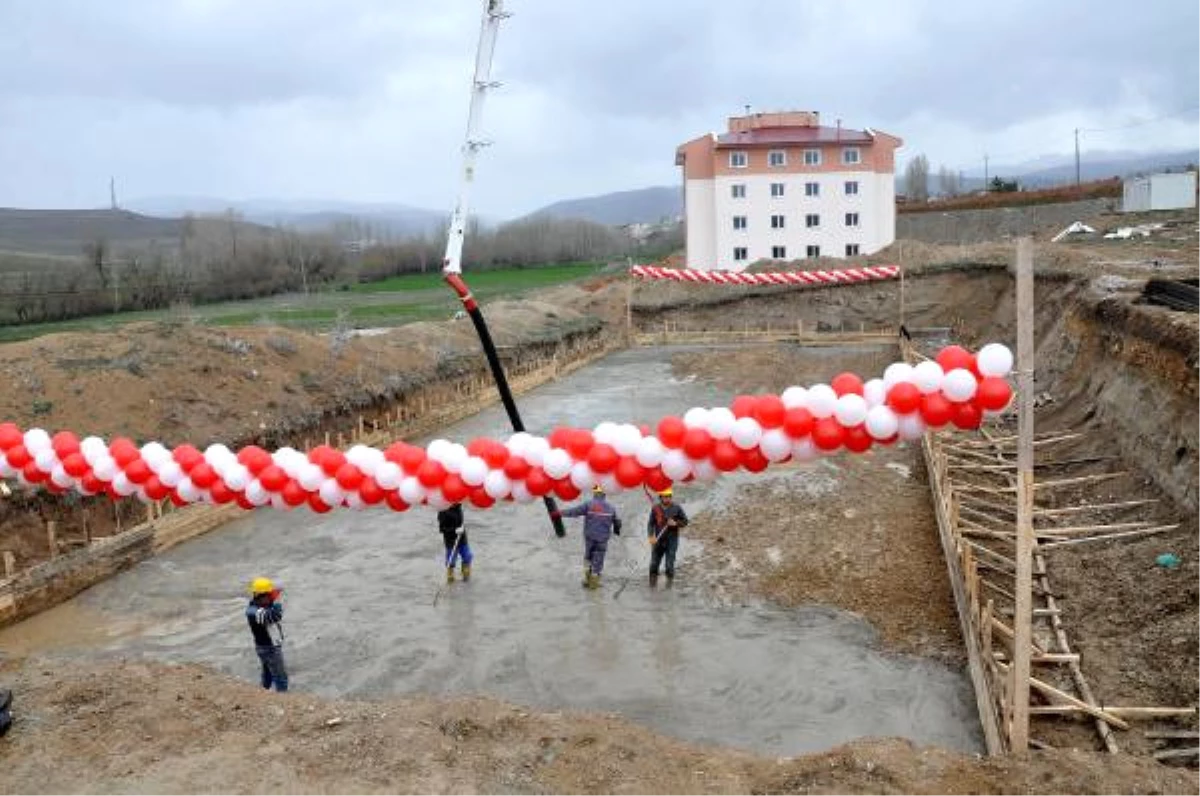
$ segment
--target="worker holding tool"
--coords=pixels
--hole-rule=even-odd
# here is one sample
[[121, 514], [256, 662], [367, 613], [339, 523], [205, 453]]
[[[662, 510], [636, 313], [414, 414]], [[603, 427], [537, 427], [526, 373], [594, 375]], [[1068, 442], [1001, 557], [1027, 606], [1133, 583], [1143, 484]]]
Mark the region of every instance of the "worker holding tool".
[[448, 508], [438, 512], [437, 519], [439, 530], [442, 535], [446, 553], [445, 563], [447, 584], [455, 581], [455, 566], [461, 559], [461, 573], [464, 581], [470, 580], [473, 553], [469, 545], [464, 523], [464, 515], [461, 503], [456, 503]]
[[600, 485], [595, 485], [591, 499], [562, 511], [554, 511], [551, 516], [555, 519], [563, 517], [585, 517], [584, 525], [585, 563], [583, 584], [586, 588], [595, 589], [599, 587], [609, 540], [612, 534], [620, 535], [622, 524], [614, 506], [607, 501], [604, 490]]
[[669, 583], [673, 580], [675, 572], [675, 562], [679, 541], [679, 529], [688, 525], [688, 519], [682, 507], [673, 502], [673, 491], [670, 487], [659, 492], [659, 502], [652, 506], [647, 526], [648, 542], [652, 548], [649, 577], [652, 586], [657, 582], [660, 566], [665, 556], [665, 572]]
[[280, 598], [282, 589], [278, 587], [268, 578], [258, 577], [253, 580], [250, 586], [251, 597], [245, 612], [254, 640], [256, 652], [261, 662], [261, 682], [264, 689], [270, 689], [273, 684], [277, 692], [286, 692], [288, 688], [288, 678], [283, 656], [283, 646], [284, 636], [282, 628], [283, 608]]

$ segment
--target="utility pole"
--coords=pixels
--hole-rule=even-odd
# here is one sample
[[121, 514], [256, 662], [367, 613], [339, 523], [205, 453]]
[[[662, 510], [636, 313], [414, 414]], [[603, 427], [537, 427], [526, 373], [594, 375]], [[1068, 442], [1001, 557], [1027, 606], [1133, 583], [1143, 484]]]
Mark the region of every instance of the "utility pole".
[[989, 191], [989, 170], [988, 166], [989, 162], [989, 156], [985, 153], [983, 157], [984, 163], [984, 188], [985, 192]]
[[114, 211], [118, 209], [118, 205], [115, 190], [115, 177], [110, 177], [110, 209]]
[[1075, 128], [1074, 133], [1075, 165], [1075, 183], [1077, 191], [1080, 189], [1081, 185], [1080, 157], [1079, 140], [1080, 128]]

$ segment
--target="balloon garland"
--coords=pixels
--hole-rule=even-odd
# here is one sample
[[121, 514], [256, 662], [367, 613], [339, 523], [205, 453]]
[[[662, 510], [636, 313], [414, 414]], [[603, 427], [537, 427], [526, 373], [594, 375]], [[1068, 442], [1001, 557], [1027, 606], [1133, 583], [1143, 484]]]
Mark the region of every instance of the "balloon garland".
[[728, 285], [842, 284], [897, 278], [901, 267], [893, 265], [881, 265], [847, 269], [779, 272], [766, 272], [754, 273], [714, 270], [680, 269], [652, 266], [634, 266], [630, 268], [630, 275], [641, 279]]
[[322, 444], [305, 453], [286, 446], [271, 453], [252, 444], [235, 452], [218, 443], [201, 451], [188, 443], [170, 449], [155, 440], [139, 447], [129, 439], [80, 438], [68, 431], [22, 430], [13, 423], [0, 423], [0, 478], [12, 478], [29, 487], [149, 501], [169, 499], [177, 505], [234, 503], [246, 509], [268, 506], [284, 509], [305, 505], [319, 513], [343, 506], [354, 509], [381, 505], [400, 512], [420, 503], [440, 508], [463, 500], [482, 510], [502, 500], [526, 503], [552, 495], [571, 501], [597, 482], [613, 492], [645, 486], [659, 491], [675, 482], [704, 481], [740, 468], [755, 472], [791, 459], [805, 461], [843, 449], [861, 454], [875, 445], [918, 439], [926, 430], [951, 425], [965, 430], [978, 428], [985, 414], [1005, 409], [1013, 393], [1005, 378], [1012, 369], [1013, 355], [1003, 344], [988, 344], [975, 355], [955, 345], [942, 349], [934, 361], [889, 364], [882, 376], [865, 382], [853, 373], [841, 373], [828, 384], [788, 387], [781, 395], [739, 396], [727, 407], [689, 409], [683, 416], [664, 416], [654, 429], [604, 421], [591, 430], [559, 426], [545, 438], [520, 431], [503, 442], [482, 437], [463, 445], [438, 438], [424, 448], [397, 441], [383, 450], [357, 444], [344, 452]]

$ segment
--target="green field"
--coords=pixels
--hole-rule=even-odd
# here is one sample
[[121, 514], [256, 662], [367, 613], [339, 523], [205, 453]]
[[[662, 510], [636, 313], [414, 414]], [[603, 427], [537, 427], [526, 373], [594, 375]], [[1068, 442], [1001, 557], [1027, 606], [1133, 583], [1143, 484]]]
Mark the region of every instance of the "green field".
[[[448, 318], [462, 305], [442, 280], [440, 273], [402, 275], [379, 282], [361, 284], [304, 295], [294, 293], [249, 300], [149, 311], [125, 312], [52, 323], [0, 327], [0, 342], [29, 339], [51, 333], [69, 331], [106, 331], [127, 323], [184, 319], [217, 326], [276, 325], [321, 332], [339, 325], [357, 328], [396, 326], [415, 321]], [[604, 266], [598, 263], [570, 263], [541, 267], [497, 269], [464, 274], [474, 294], [480, 301], [516, 296], [531, 290], [575, 281], [598, 273]]]

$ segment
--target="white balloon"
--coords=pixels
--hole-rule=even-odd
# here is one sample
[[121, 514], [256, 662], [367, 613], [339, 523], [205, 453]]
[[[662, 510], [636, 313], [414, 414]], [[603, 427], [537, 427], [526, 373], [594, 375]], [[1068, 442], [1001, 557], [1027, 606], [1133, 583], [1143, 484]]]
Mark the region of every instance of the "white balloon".
[[157, 475], [161, 483], [165, 486], [172, 488], [177, 486], [184, 476], [184, 473], [179, 464], [173, 461], [168, 461], [159, 470]]
[[731, 435], [734, 445], [743, 450], [749, 450], [757, 446], [762, 437], [763, 430], [758, 421], [750, 417], [737, 418], [734, 424]]
[[1005, 377], [1011, 372], [1013, 365], [1013, 354], [1009, 348], [999, 343], [988, 343], [978, 353], [976, 358], [978, 370], [985, 376]]
[[905, 382], [913, 382], [913, 367], [907, 363], [901, 362], [890, 364], [884, 371], [883, 380], [886, 389], [889, 390], [898, 383]]
[[818, 384], [809, 388], [807, 394], [807, 407], [813, 417], [819, 419], [832, 416], [836, 407], [838, 397], [836, 393], [830, 386], [823, 384]]
[[52, 448], [52, 443], [50, 435], [44, 430], [40, 428], [31, 428], [24, 433], [23, 438], [23, 444], [29, 453], [35, 454], [39, 451]]
[[361, 470], [366, 461], [368, 447], [360, 444], [355, 444], [348, 449], [345, 453], [346, 460], [357, 467]]
[[183, 478], [175, 488], [175, 490], [182, 499], [189, 503], [193, 503], [197, 501], [201, 495], [199, 488], [192, 482], [190, 478]]
[[245, 496], [248, 501], [257, 506], [263, 505], [270, 500], [270, 492], [261, 483], [256, 477], [248, 483], [244, 491]]
[[80, 441], [80, 449], [85, 459], [90, 463], [94, 457], [107, 452], [107, 446], [101, 438], [94, 436], [88, 436]]
[[509, 494], [512, 488], [512, 484], [508, 477], [502, 472], [497, 470], [492, 470], [486, 475], [483, 487], [489, 496], [498, 500]]
[[714, 439], [728, 439], [731, 435], [737, 419], [728, 407], [717, 407], [707, 411], [705, 428]]
[[477, 456], [470, 456], [463, 464], [460, 475], [464, 483], [472, 487], [477, 487], [482, 485], [489, 469], [486, 461]]
[[593, 436], [596, 442], [613, 445], [619, 433], [617, 424], [609, 421], [604, 421], [597, 425], [593, 431]]
[[345, 493], [334, 478], [328, 476], [321, 484], [318, 490], [318, 493], [322, 501], [327, 505], [333, 507], [341, 505], [345, 497]]
[[457, 443], [453, 443], [447, 451], [444, 458], [444, 465], [447, 471], [453, 473], [461, 473], [461, 469], [469, 457], [465, 447]]
[[930, 360], [924, 360], [913, 368], [913, 382], [925, 395], [936, 392], [940, 389], [944, 374], [942, 368], [937, 362]]
[[875, 406], [868, 411], [865, 423], [867, 432], [874, 440], [885, 440], [891, 438], [898, 430], [898, 420], [896, 415], [888, 406]]
[[439, 491], [435, 490], [429, 492], [425, 499], [426, 504], [437, 510], [442, 510], [448, 508], [451, 504]]
[[640, 430], [630, 424], [625, 424], [619, 427], [617, 436], [614, 445], [616, 452], [622, 456], [633, 456], [637, 451], [642, 438]]
[[325, 479], [325, 473], [321, 467], [313, 463], [309, 462], [302, 466], [296, 479], [299, 483], [306, 491], [311, 492], [317, 491]]
[[71, 486], [75, 483], [73, 477], [67, 473], [61, 464], [56, 464], [53, 468], [50, 474], [50, 480], [60, 487], [66, 488]]
[[272, 507], [278, 510], [289, 510], [292, 508], [283, 497], [281, 493], [274, 493], [270, 495], [270, 503]]
[[106, 455], [105, 457], [92, 465], [93, 474], [102, 481], [111, 482], [118, 471], [115, 461], [111, 457]]
[[692, 471], [691, 460], [681, 450], [673, 449], [668, 449], [664, 455], [661, 465], [664, 474], [673, 481], [683, 481]]
[[618, 482], [614, 476], [610, 473], [601, 475], [598, 479], [598, 483], [604, 490], [608, 494], [618, 494], [624, 491], [624, 487]]
[[[403, 478], [403, 471], [399, 466], [393, 462], [386, 460], [376, 468], [373, 476], [378, 485], [385, 490], [389, 490], [396, 489]], [[482, 476], [479, 482], [482, 483]]]
[[509, 437], [506, 445], [511, 455], [522, 455], [532, 438], [530, 434], [526, 432], [518, 432]]
[[596, 477], [594, 473], [586, 462], [576, 462], [571, 468], [569, 476], [572, 484], [577, 488], [583, 491], [590, 490], [592, 486], [596, 483]]
[[247, 468], [239, 463], [233, 463], [226, 468], [223, 478], [228, 488], [236, 492], [243, 491], [249, 482], [251, 477]]
[[346, 493], [344, 501], [346, 506], [353, 510], [360, 511], [364, 509], [366, 505], [359, 494], [355, 491], [350, 491]]
[[709, 481], [714, 480], [720, 475], [720, 471], [718, 471], [711, 461], [707, 459], [693, 461], [693, 473], [696, 479], [702, 481]]
[[867, 381], [864, 385], [864, 389], [863, 396], [869, 407], [881, 406], [886, 402], [887, 390], [883, 380], [879, 378], [874, 378]]
[[694, 407], [686, 411], [683, 417], [683, 421], [686, 426], [690, 428], [699, 428], [703, 429], [707, 427], [708, 411], [701, 407]]
[[52, 448], [46, 448], [38, 451], [33, 457], [38, 469], [48, 473], [53, 470], [55, 466], [59, 464], [58, 457]]
[[521, 481], [517, 481], [512, 484], [512, 496], [514, 501], [521, 504], [527, 504], [534, 501], [535, 497], [530, 493], [525, 483]]
[[867, 417], [868, 407], [864, 397], [851, 393], [839, 397], [836, 402], [834, 415], [840, 424], [847, 427], [857, 426], [863, 423]]
[[962, 368], [956, 368], [945, 374], [941, 387], [943, 394], [952, 401], [963, 402], [970, 400], [975, 394], [977, 387], [976, 379], [970, 371]]
[[810, 462], [818, 458], [819, 452], [815, 445], [809, 437], [805, 437], [792, 443], [792, 456], [794, 461], [801, 462]]
[[792, 455], [792, 441], [782, 429], [772, 429], [763, 433], [760, 446], [765, 457], [770, 461], [776, 463], [784, 461]]
[[438, 462], [444, 464], [444, 458], [451, 444], [447, 439], [439, 438], [430, 442], [427, 446], [426, 451], [427, 457], [433, 459]]
[[636, 459], [641, 466], [648, 468], [652, 468], [662, 463], [665, 453], [665, 449], [661, 442], [655, 437], [647, 437], [640, 440], [635, 456]]
[[128, 479], [123, 472], [119, 472], [114, 477], [112, 481], [113, 490], [122, 496], [128, 496], [133, 494], [138, 487]]
[[800, 386], [790, 386], [781, 394], [781, 399], [785, 407], [789, 409], [794, 408], [807, 408], [808, 390]]
[[14, 478], [19, 471], [10, 465], [7, 459], [3, 453], [0, 453], [0, 478]]
[[416, 505], [420, 503], [425, 496], [426, 492], [424, 488], [416, 478], [412, 476], [407, 476], [402, 479], [397, 491], [406, 504], [412, 505]]
[[542, 466], [548, 476], [553, 479], [560, 479], [565, 477], [570, 473], [573, 462], [569, 454], [563, 449], [555, 448], [547, 452], [543, 458], [543, 462]]
[[169, 461], [173, 459], [171, 452], [158, 442], [156, 441], [144, 444], [140, 451], [141, 457], [150, 469], [156, 473], [162, 467]]
[[926, 430], [926, 424], [918, 411], [904, 415], [900, 415], [898, 419], [898, 433], [901, 439], [911, 441], [920, 439]]
[[549, 443], [545, 438], [538, 436], [532, 436], [529, 441], [525, 449], [523, 456], [530, 465], [536, 467], [542, 467], [545, 455], [551, 450]]

